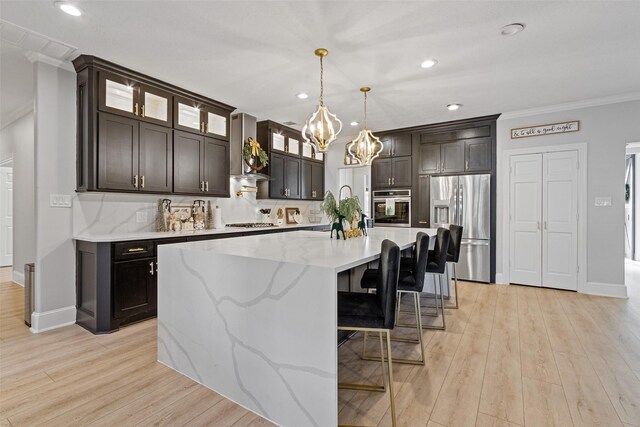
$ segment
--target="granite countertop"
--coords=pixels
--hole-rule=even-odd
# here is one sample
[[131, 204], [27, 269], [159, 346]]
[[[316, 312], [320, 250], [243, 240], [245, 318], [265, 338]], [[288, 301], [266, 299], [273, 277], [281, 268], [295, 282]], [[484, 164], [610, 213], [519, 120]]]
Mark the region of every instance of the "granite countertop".
[[73, 239], [76, 240], [91, 242], [114, 242], [140, 240], [187, 237], [211, 235], [258, 232], [266, 230], [291, 229], [306, 228], [320, 226], [328, 226], [328, 223], [319, 223], [315, 224], [309, 223], [297, 224], [267, 227], [246, 228], [240, 227], [226, 227], [222, 229], [202, 230], [178, 232], [139, 232], [108, 234], [89, 234], [85, 233], [74, 235]]

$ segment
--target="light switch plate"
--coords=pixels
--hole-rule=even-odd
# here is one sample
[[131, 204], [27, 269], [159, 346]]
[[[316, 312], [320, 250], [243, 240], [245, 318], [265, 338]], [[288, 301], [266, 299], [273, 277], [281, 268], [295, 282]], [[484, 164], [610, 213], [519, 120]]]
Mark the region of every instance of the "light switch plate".
[[611, 207], [612, 205], [611, 197], [595, 197], [595, 206], [600, 207]]

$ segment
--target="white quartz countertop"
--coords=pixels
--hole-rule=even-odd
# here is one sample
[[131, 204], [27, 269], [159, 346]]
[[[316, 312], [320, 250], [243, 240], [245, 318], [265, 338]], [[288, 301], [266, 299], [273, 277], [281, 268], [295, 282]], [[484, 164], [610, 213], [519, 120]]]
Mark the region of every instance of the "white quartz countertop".
[[334, 269], [337, 273], [379, 258], [381, 243], [384, 239], [391, 239], [403, 249], [411, 247], [415, 242], [416, 234], [421, 231], [433, 236], [437, 233], [437, 229], [376, 227], [368, 230], [368, 236], [348, 239], [347, 240], [330, 238], [330, 232], [302, 231], [239, 237], [221, 240], [209, 240], [163, 245], [159, 250], [170, 247], [178, 248], [185, 253], [192, 251], [209, 253], [213, 255], [228, 255], [256, 260], [257, 259], [329, 268]]
[[330, 224], [324, 223], [313, 224], [309, 223], [298, 224], [268, 227], [245, 228], [241, 227], [228, 227], [221, 229], [191, 231], [179, 232], [138, 232], [110, 234], [82, 234], [74, 235], [74, 240], [78, 240], [90, 242], [114, 242], [140, 240], [187, 237], [240, 233], [246, 233], [257, 232], [267, 230], [275, 230], [282, 229], [286, 230], [322, 226], [327, 226]]

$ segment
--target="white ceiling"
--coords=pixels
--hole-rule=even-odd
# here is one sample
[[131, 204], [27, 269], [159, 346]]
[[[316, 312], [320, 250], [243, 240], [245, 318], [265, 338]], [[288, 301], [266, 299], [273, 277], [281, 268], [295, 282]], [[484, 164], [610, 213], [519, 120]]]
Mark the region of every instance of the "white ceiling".
[[[369, 126], [375, 130], [403, 127], [564, 103], [640, 91], [640, 2], [590, 1], [470, 1], [186, 1], [76, 1], [85, 13], [78, 19], [64, 14], [55, 8], [52, 1], [1, 1], [3, 19], [79, 48], [78, 53], [92, 54], [233, 105], [260, 118], [302, 123], [315, 107], [319, 90], [319, 63], [312, 50], [323, 46], [331, 51], [325, 62], [325, 104], [344, 121], [347, 136], [357, 133], [347, 123], [362, 119], [362, 100], [359, 87], [367, 84], [373, 88], [369, 96]], [[520, 21], [528, 25], [524, 32], [511, 38], [499, 36], [501, 26]], [[439, 64], [431, 70], [420, 69], [419, 63], [430, 57], [438, 58]], [[465, 104], [458, 112], [449, 112], [444, 107], [451, 102]], [[294, 94], [308, 91], [310, 98], [300, 102]]]

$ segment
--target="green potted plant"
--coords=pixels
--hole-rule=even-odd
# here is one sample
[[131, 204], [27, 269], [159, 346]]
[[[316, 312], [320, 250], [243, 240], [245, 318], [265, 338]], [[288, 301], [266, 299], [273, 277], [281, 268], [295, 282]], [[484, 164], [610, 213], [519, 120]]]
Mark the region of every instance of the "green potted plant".
[[267, 153], [261, 148], [260, 143], [251, 137], [250, 136], [244, 144], [242, 152], [244, 162], [254, 171], [258, 171], [264, 168], [268, 164], [269, 160]]
[[[327, 216], [332, 223], [337, 224], [341, 216], [344, 222], [351, 224], [354, 218], [359, 218], [362, 211], [358, 197], [353, 195], [351, 187], [347, 186], [340, 187], [339, 197], [341, 197], [342, 190], [346, 188], [349, 189], [351, 196], [343, 198], [337, 201], [334, 195], [330, 191], [326, 191], [324, 200], [321, 205], [321, 209]], [[338, 228], [342, 229], [343, 224], [338, 224]]]

